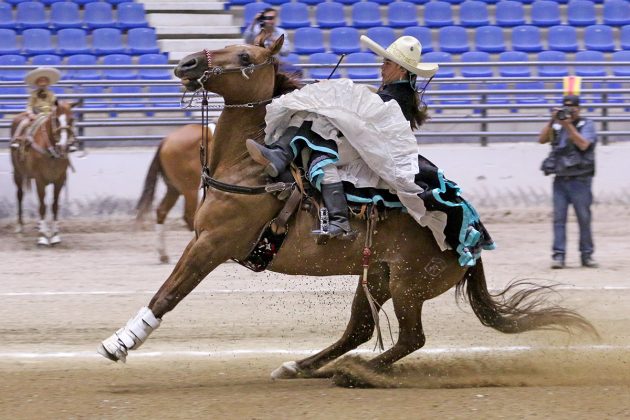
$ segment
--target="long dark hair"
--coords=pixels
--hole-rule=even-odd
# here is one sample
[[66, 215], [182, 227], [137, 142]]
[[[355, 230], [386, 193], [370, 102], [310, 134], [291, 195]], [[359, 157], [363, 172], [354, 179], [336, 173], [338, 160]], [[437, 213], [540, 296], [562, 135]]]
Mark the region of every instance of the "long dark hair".
[[412, 103], [412, 117], [410, 123], [412, 129], [416, 129], [423, 125], [430, 117], [428, 112], [428, 108], [425, 102], [421, 101], [420, 93], [415, 88], [416, 84], [416, 80], [417, 76], [408, 71], [407, 72], [407, 77], [410, 83], [410, 87], [413, 92]]

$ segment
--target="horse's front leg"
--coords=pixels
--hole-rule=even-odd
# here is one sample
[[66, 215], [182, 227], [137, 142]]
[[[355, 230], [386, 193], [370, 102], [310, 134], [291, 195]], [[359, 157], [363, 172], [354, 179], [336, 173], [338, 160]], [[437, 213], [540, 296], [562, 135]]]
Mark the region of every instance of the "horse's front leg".
[[23, 229], [23, 197], [24, 193], [23, 190], [24, 184], [23, 186], [24, 181], [22, 176], [16, 168], [14, 168], [14, 181], [17, 190], [16, 194], [17, 202], [17, 211], [18, 209], [17, 218], [17, 225], [15, 231], [17, 233], [22, 233]]
[[[371, 339], [375, 326], [375, 322], [373, 318], [369, 303], [360, 280], [355, 293], [351, 310], [351, 316], [344, 333], [338, 341], [314, 355], [298, 361], [286, 362], [270, 374], [273, 379], [290, 379], [299, 377], [324, 376], [330, 376], [334, 373], [318, 375], [315, 371], [330, 362]], [[368, 289], [380, 308], [391, 296], [389, 288], [389, 269], [385, 263], [373, 266], [368, 275]]]
[[53, 221], [51, 227], [51, 232], [49, 241], [50, 245], [56, 245], [61, 243], [61, 238], [59, 234], [58, 219], [59, 200], [60, 194], [65, 182], [65, 176], [60, 180], [54, 183], [54, 195], [52, 207], [53, 217]]
[[40, 218], [38, 226], [39, 235], [38, 238], [37, 245], [44, 246], [50, 246], [49, 235], [49, 228], [47, 223], [45, 219], [46, 214], [45, 191], [46, 184], [42, 181], [37, 180], [36, 185], [39, 203], [39, 212]]
[[122, 328], [101, 343], [98, 352], [111, 360], [125, 362], [128, 351], [139, 348], [153, 331], [158, 328], [164, 315], [171, 310], [186, 296], [213, 270], [219, 265], [231, 257], [229, 253], [235, 249], [226, 245], [229, 241], [229, 237], [216, 232], [202, 231], [198, 238], [194, 238], [188, 245], [171, 274], [151, 300], [148, 307], [144, 307]]

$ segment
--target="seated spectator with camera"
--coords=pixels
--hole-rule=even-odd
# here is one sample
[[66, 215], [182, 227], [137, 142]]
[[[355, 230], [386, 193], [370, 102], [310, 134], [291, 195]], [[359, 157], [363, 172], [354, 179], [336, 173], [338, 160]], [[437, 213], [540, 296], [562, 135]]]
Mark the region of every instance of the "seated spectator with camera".
[[539, 143], [551, 143], [550, 155], [543, 161], [541, 168], [546, 175], [555, 175], [553, 183], [553, 250], [551, 268], [558, 269], [565, 267], [566, 241], [566, 222], [569, 203], [573, 205], [579, 226], [579, 248], [582, 266], [594, 268], [598, 266], [592, 256], [594, 250], [591, 227], [592, 181], [595, 170], [595, 158], [596, 130], [593, 122], [580, 116], [580, 101], [577, 95], [568, 95], [563, 98], [562, 108], [552, 108], [550, 120], [540, 132]]
[[291, 46], [286, 31], [281, 28], [276, 26], [277, 12], [274, 8], [267, 8], [255, 16], [250, 25], [245, 28], [243, 35], [246, 43], [253, 45], [257, 37], [261, 35], [265, 36], [264, 45], [268, 47], [278, 38], [284, 34], [284, 42], [280, 54], [282, 57], [288, 55], [291, 51]]

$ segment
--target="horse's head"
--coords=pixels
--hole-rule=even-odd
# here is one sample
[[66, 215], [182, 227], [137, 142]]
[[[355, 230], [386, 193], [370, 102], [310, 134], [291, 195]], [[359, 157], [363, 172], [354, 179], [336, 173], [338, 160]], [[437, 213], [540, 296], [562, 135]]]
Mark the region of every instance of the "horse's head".
[[204, 50], [184, 57], [178, 64], [174, 71], [175, 75], [180, 79], [187, 90], [194, 91], [202, 87], [209, 91], [216, 93], [224, 97], [226, 103], [234, 104], [254, 102], [271, 98], [274, 90], [274, 79], [277, 68], [276, 61], [274, 57], [280, 50], [284, 41], [284, 36], [280, 36], [269, 48], [260, 45], [232, 45], [219, 50]]
[[72, 110], [78, 103], [58, 101], [51, 114], [48, 122], [49, 140], [52, 146], [58, 146], [62, 149], [65, 150], [75, 136], [74, 129], [74, 118]]

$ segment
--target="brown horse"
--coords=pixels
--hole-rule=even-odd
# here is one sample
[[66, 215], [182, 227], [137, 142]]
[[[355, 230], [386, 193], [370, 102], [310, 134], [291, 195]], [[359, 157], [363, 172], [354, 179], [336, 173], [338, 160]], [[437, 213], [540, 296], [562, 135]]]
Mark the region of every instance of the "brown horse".
[[[166, 264], [169, 260], [166, 250], [164, 228], [163, 224], [168, 214], [182, 194], [185, 200], [183, 217], [188, 227], [192, 232], [194, 215], [197, 208], [200, 183], [201, 166], [199, 156], [199, 150], [203, 133], [201, 124], [190, 124], [178, 128], [166, 136], [159, 145], [146, 176], [142, 194], [137, 205], [137, 219], [141, 220], [151, 207], [158, 178], [160, 174], [166, 185], [166, 192], [156, 211], [157, 221], [156, 225], [157, 239], [157, 248], [161, 262]], [[211, 142], [211, 130], [207, 129], [208, 138]]]
[[[74, 139], [73, 117], [72, 109], [76, 104], [59, 101], [51, 113], [32, 133], [32, 139], [23, 140], [18, 149], [11, 148], [11, 157], [14, 170], [14, 181], [17, 187], [18, 221], [17, 232], [21, 232], [23, 228], [22, 201], [24, 188], [30, 189], [31, 179], [35, 180], [39, 202], [39, 235], [37, 244], [44, 246], [55, 245], [61, 242], [57, 221], [59, 196], [66, 181], [67, 171], [70, 164], [68, 156], [68, 147]], [[54, 188], [52, 208], [53, 218], [50, 227], [46, 220], [45, 188], [48, 184], [53, 184]], [[12, 137], [21, 119], [26, 118], [26, 113], [21, 113], [14, 118], [11, 129]]]
[[[517, 333], [538, 329], [583, 330], [596, 334], [592, 325], [578, 314], [561, 307], [544, 305], [540, 287], [522, 284], [526, 288], [508, 297], [505, 292], [497, 296], [489, 295], [481, 259], [473, 268], [460, 267], [455, 251], [441, 251], [429, 230], [421, 227], [406, 213], [395, 212], [379, 224], [372, 248], [372, 258], [368, 278], [368, 288], [379, 306], [392, 299], [399, 326], [398, 340], [392, 347], [368, 361], [368, 369], [384, 369], [423, 346], [425, 342], [421, 318], [423, 303], [456, 286], [461, 294], [467, 296], [475, 313], [482, 323], [504, 333]], [[218, 121], [209, 153], [209, 175], [225, 183], [252, 186], [267, 182], [261, 167], [247, 155], [245, 144], [247, 138], [255, 138], [264, 126], [265, 104], [273, 97], [297, 87], [277, 70], [273, 56], [279, 52], [283, 39], [279, 38], [272, 46], [235, 45], [219, 50], [198, 52], [182, 59], [174, 71], [189, 91], [202, 87], [224, 97], [226, 106]], [[195, 238], [189, 243], [171, 274], [146, 307], [117, 332], [102, 343], [98, 352], [114, 361], [125, 360], [129, 350], [139, 347], [167, 314], [219, 265], [232, 258], [245, 259], [264, 227], [280, 210], [284, 204], [272, 195], [239, 195], [210, 189], [195, 216]], [[361, 258], [366, 232], [365, 222], [353, 221], [353, 228], [359, 232], [359, 238], [353, 242], [331, 240], [325, 245], [317, 245], [311, 234], [314, 221], [309, 213], [299, 211], [290, 222], [287, 239], [268, 269], [275, 272], [310, 276], [358, 275], [363, 271]], [[271, 375], [278, 378], [314, 375], [316, 370], [370, 339], [376, 326], [360, 282], [355, 293], [350, 321], [343, 336], [334, 344], [314, 355], [298, 361], [284, 364]]]

